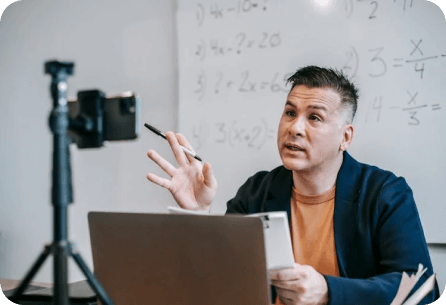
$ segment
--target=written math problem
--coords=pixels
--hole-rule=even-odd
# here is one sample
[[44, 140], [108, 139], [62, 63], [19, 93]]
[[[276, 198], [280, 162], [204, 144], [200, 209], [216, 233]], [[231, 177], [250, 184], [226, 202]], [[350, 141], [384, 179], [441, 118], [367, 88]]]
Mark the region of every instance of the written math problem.
[[245, 93], [269, 92], [273, 93], [288, 92], [289, 88], [285, 85], [286, 81], [291, 75], [290, 73], [284, 74], [277, 72], [263, 79], [253, 76], [249, 70], [242, 71], [236, 75], [226, 74], [221, 71], [219, 71], [209, 76], [204, 69], [196, 75], [196, 84], [194, 90], [194, 94], [197, 96], [198, 100], [202, 100], [208, 90], [210, 95], [214, 96], [214, 98], [209, 98], [207, 102], [212, 102], [218, 95], [225, 94], [232, 92]]
[[443, 189], [446, 173], [438, 163], [446, 153], [446, 146], [442, 141], [446, 127], [446, 23], [443, 12], [433, 4], [424, 0], [333, 0], [327, 1], [297, 0], [200, 0], [194, 1], [178, 0], [179, 96], [179, 129], [189, 140], [200, 156], [208, 156], [220, 180], [225, 181], [223, 190], [215, 198], [223, 207], [251, 172], [273, 169], [280, 164], [276, 140], [277, 128], [290, 88], [286, 83], [287, 77], [298, 69], [310, 65], [335, 68], [344, 72], [359, 88], [358, 110], [354, 119], [355, 139], [349, 151], [353, 156], [391, 170], [408, 179], [420, 200], [420, 215], [430, 220], [426, 226], [427, 236], [435, 236], [439, 229], [434, 224], [444, 222], [436, 210], [435, 202], [443, 207], [441, 196], [429, 189]]
[[[424, 114], [427, 112], [436, 112], [442, 109], [441, 103], [435, 101], [428, 103], [417, 98], [419, 92], [412, 92], [407, 89], [407, 100], [403, 104], [399, 105], [394, 102], [388, 101], [383, 102], [383, 96], [376, 96], [373, 100], [369, 100], [367, 106], [367, 111], [364, 120], [367, 124], [372, 122], [379, 123], [382, 118], [382, 112], [388, 112], [392, 118], [400, 112], [404, 114], [407, 119], [407, 124], [411, 126], [417, 126], [421, 124], [422, 119], [420, 118], [420, 114]], [[429, 116], [430, 120], [433, 117]]]
[[[360, 14], [362, 18], [370, 20], [379, 20], [380, 12], [384, 7], [380, 1], [374, 0], [344, 0], [344, 11], [347, 18], [350, 18], [357, 9], [357, 11], [361, 10]], [[414, 6], [414, 0], [394, 0], [393, 3], [398, 9], [404, 12], [413, 8]]]
[[258, 12], [267, 12], [268, 8], [268, 0], [261, 0], [257, 1], [253, 0], [232, 0], [234, 1], [214, 2], [209, 4], [197, 3], [196, 8], [196, 21], [199, 26], [202, 26], [204, 22], [207, 18], [214, 20], [232, 18], [236, 15], [243, 14], [250, 14]]
[[253, 123], [247, 123], [242, 120], [222, 121], [211, 123], [205, 121], [200, 124], [194, 124], [192, 127], [192, 142], [197, 150], [202, 148], [206, 145], [215, 145], [219, 146], [224, 145], [232, 148], [242, 146], [251, 150], [260, 150], [265, 144], [269, 143], [274, 144], [276, 136], [277, 130], [276, 126], [271, 127], [264, 118], [262, 118]]
[[[236, 0], [230, 1], [204, 0], [189, 4], [190, 14], [182, 16], [196, 25], [189, 27], [194, 39], [187, 39], [184, 46], [190, 67], [186, 71], [189, 85], [185, 89], [196, 106], [224, 104], [228, 107], [239, 107], [244, 104], [255, 104], [260, 106], [255, 111], [268, 110], [271, 104], [270, 99], [284, 99], [289, 90], [286, 81], [295, 68], [310, 63], [327, 62], [329, 66], [339, 68], [350, 77], [360, 79], [368, 88], [368, 94], [361, 96], [360, 110], [357, 121], [367, 124], [387, 126], [394, 118], [398, 118], [398, 122], [410, 128], [422, 128], [428, 116], [430, 120], [440, 120], [444, 112], [442, 95], [432, 98], [426, 88], [430, 86], [441, 87], [436, 83], [440, 77], [446, 80], [446, 44], [439, 44], [437, 39], [422, 27], [430, 22], [430, 18], [420, 19], [399, 34], [389, 26], [379, 27], [381, 23], [392, 25], [418, 18], [423, 9], [420, 1], [414, 0], [375, 1], [369, 0], [333, 0], [318, 16], [317, 5], [312, 2], [307, 5], [273, 0]], [[277, 12], [294, 11], [293, 21], [288, 20]], [[359, 33], [355, 39], [344, 39], [350, 33]], [[328, 28], [324, 22], [331, 18], [335, 21]], [[228, 124], [218, 123], [226, 128]], [[266, 118], [269, 124], [272, 119]]]
[[[446, 51], [438, 54], [426, 54], [422, 45], [423, 39], [419, 39], [409, 39], [409, 43], [407, 43], [406, 53], [402, 57], [397, 54], [388, 54], [391, 52], [384, 46], [376, 46], [367, 49], [367, 53], [362, 55], [361, 57], [364, 56], [367, 64], [367, 76], [372, 77], [381, 77], [385, 76], [389, 69], [395, 69], [404, 70], [402, 68], [407, 68], [410, 70], [405, 70], [414, 73], [422, 80], [425, 73], [431, 67], [437, 65], [439, 61], [445, 62]], [[360, 63], [362, 59], [354, 46], [352, 46], [349, 50], [345, 51], [346, 59], [342, 68], [346, 72], [351, 76], [355, 76], [358, 71]]]
[[232, 38], [227, 41], [216, 39], [209, 39], [208, 41], [201, 39], [196, 48], [194, 55], [202, 61], [206, 60], [206, 56], [212, 56], [239, 55], [251, 49], [258, 50], [272, 48], [276, 48], [280, 46], [282, 41], [281, 38], [280, 31], [271, 32], [265, 32], [260, 33], [254, 37], [251, 37], [242, 31], [238, 33]]

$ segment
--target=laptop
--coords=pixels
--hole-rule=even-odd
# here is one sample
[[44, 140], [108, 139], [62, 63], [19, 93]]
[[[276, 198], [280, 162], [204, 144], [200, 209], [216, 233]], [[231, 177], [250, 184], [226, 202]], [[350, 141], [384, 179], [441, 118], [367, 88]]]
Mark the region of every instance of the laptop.
[[178, 304], [185, 305], [210, 304], [215, 305], [269, 305], [267, 275], [262, 220], [257, 218], [234, 216], [213, 216], [99, 212], [89, 212], [88, 217], [95, 275], [116, 305]]

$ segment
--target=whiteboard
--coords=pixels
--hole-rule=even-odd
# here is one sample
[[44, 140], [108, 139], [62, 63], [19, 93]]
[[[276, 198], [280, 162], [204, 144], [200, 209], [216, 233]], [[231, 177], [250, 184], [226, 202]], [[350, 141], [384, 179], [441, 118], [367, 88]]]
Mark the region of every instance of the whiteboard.
[[184, 1], [179, 0], [177, 13], [179, 73], [179, 129], [191, 142], [200, 157], [212, 164], [219, 185], [212, 212], [224, 214], [227, 202], [247, 179], [259, 170], [270, 170], [281, 164], [277, 148], [276, 137], [278, 124], [289, 90], [284, 80], [299, 68], [310, 64], [341, 69], [359, 86], [360, 94], [357, 113], [354, 121], [355, 135], [349, 153], [359, 161], [378, 166], [405, 178], [413, 191], [428, 243], [446, 243], [446, 204], [443, 192], [446, 188], [446, 143], [444, 135], [446, 130], [446, 23], [442, 11], [430, 2], [422, 0], [384, 0], [380, 1], [350, 0], [214, 0]]

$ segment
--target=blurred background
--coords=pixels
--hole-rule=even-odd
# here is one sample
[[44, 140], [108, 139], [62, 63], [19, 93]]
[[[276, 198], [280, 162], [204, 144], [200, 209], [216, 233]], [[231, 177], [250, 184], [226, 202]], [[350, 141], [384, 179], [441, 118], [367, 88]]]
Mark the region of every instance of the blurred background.
[[[163, 131], [178, 130], [178, 50], [176, 17], [177, 0], [133, 0], [129, 1], [107, 0], [58, 0], [21, 1], [11, 4], [2, 15], [0, 23], [0, 208], [0, 278], [21, 279], [43, 249], [45, 243], [53, 241], [53, 208], [51, 204], [51, 178], [53, 139], [48, 124], [48, 117], [53, 105], [49, 89], [51, 78], [44, 73], [44, 62], [53, 59], [75, 62], [74, 74], [68, 78], [68, 98], [75, 98], [78, 90], [99, 89], [108, 94], [132, 91], [141, 96], [141, 122], [148, 122]], [[104, 148], [80, 150], [74, 145], [70, 145], [74, 203], [69, 205], [68, 237], [77, 247], [91, 270], [92, 262], [87, 217], [89, 211], [103, 211], [161, 213], [167, 211], [167, 206], [176, 205], [169, 192], [145, 180], [147, 172], [164, 175], [145, 155], [149, 148], [154, 149], [175, 165], [174, 159], [166, 142], [145, 129], [141, 129], [139, 138], [135, 141], [109, 142]], [[441, 292], [446, 284], [446, 246], [432, 243], [429, 247]], [[43, 282], [52, 282], [52, 260], [48, 260], [33, 280]], [[85, 279], [71, 259], [69, 265], [69, 282]]]
[[[48, 125], [48, 117], [53, 105], [49, 89], [51, 76], [44, 74], [44, 62], [53, 59], [75, 62], [74, 74], [68, 78], [68, 98], [76, 98], [77, 91], [97, 88], [108, 94], [133, 91], [141, 96], [141, 120], [149, 122], [163, 131], [176, 130], [177, 106], [177, 60], [175, 26], [175, 1], [138, 0], [134, 1], [103, 0], [87, 1], [24, 1], [13, 2], [3, 13], [0, 24], [0, 152], [0, 278], [21, 279], [42, 250], [45, 243], [53, 240], [53, 207], [51, 203], [51, 180], [53, 137]], [[104, 148], [79, 150], [75, 144], [70, 145], [74, 203], [69, 206], [68, 234], [70, 239], [77, 247], [91, 269], [92, 263], [87, 217], [89, 211], [167, 212], [167, 206], [175, 204], [169, 192], [146, 181], [146, 174], [150, 171], [162, 174], [146, 156], [146, 151], [151, 147], [174, 162], [167, 143], [147, 130], [141, 130], [139, 138], [134, 141], [110, 142]], [[52, 259], [48, 259], [35, 278], [36, 281], [52, 282]], [[82, 280], [84, 276], [70, 258], [69, 281]]]

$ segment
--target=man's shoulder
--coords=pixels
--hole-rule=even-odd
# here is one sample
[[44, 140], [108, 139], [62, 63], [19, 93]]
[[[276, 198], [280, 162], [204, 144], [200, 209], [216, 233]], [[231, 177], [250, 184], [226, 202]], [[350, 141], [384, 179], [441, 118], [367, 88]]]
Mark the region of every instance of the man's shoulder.
[[379, 192], [385, 187], [393, 189], [402, 189], [406, 190], [410, 189], [404, 178], [397, 175], [388, 169], [384, 169], [376, 165], [359, 162], [349, 155], [347, 155], [345, 159], [346, 163], [341, 170], [338, 177], [341, 186], [349, 185], [357, 190], [362, 190], [368, 192]]
[[291, 193], [292, 177], [291, 172], [282, 166], [279, 166], [270, 171], [260, 171], [249, 178], [247, 180], [239, 189], [235, 197], [227, 202], [227, 213], [238, 213], [247, 214], [265, 211], [265, 206], [266, 202], [270, 196], [276, 197], [278, 193], [283, 195], [287, 188]]
[[292, 172], [281, 165], [269, 171], [264, 170], [256, 173], [247, 179], [240, 189], [244, 191], [249, 193], [254, 196], [262, 196], [267, 192], [275, 192], [288, 186], [291, 187], [292, 185]]
[[379, 167], [379, 166], [358, 161], [351, 156], [347, 154], [345, 158], [345, 167], [343, 172], [341, 168], [341, 174], [345, 174], [351, 177], [352, 174], [358, 178], [369, 180], [382, 181], [391, 181], [399, 178], [392, 171]]
[[269, 184], [279, 179], [280, 180], [288, 180], [292, 175], [291, 176], [291, 171], [287, 169], [282, 165], [281, 165], [269, 171], [264, 170], [256, 173], [247, 180], [257, 185], [265, 184]]

